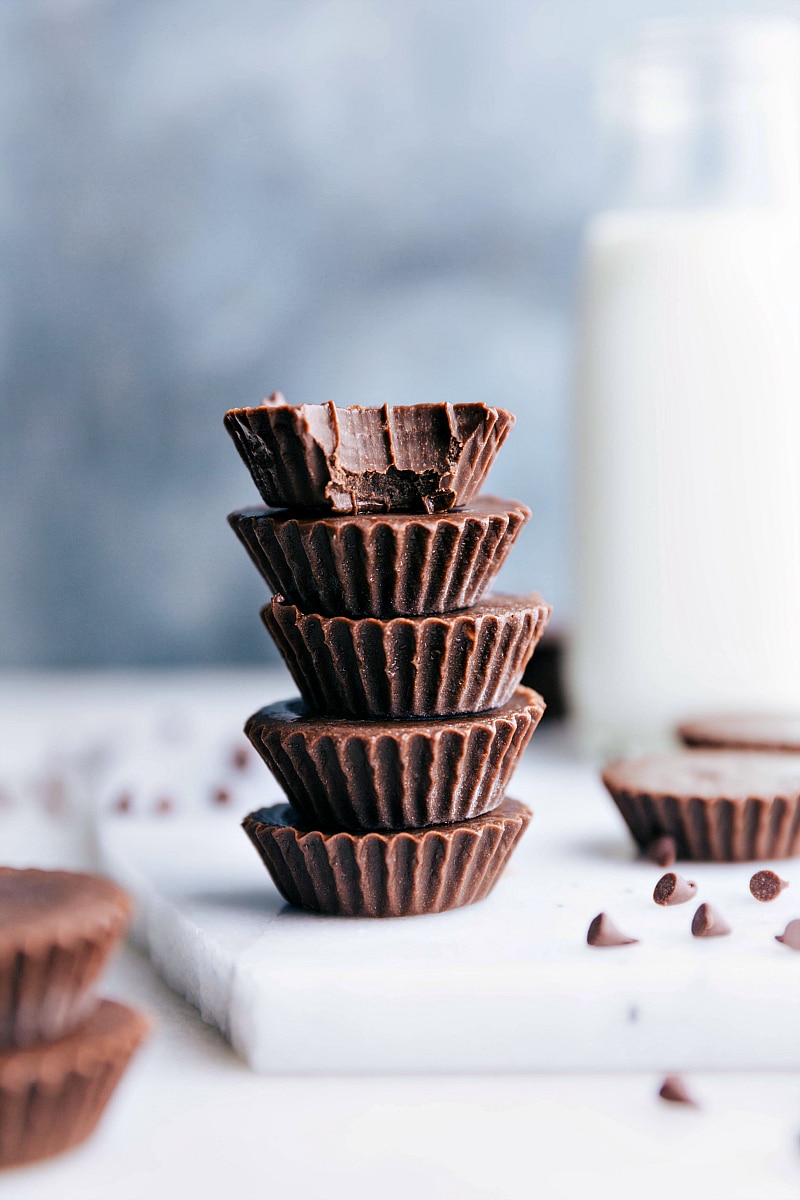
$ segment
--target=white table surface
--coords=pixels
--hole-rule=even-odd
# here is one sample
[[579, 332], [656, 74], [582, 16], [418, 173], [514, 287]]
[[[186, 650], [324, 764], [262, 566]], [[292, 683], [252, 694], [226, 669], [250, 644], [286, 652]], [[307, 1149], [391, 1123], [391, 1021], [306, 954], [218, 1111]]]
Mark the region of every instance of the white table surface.
[[[656, 1095], [661, 1078], [656, 1072], [380, 1077], [259, 1077], [248, 1070], [213, 1028], [164, 986], [138, 951], [126, 947], [108, 974], [104, 990], [150, 1011], [157, 1029], [127, 1074], [100, 1128], [87, 1144], [59, 1160], [0, 1176], [0, 1196], [23, 1200], [112, 1197], [121, 1200], [289, 1195], [299, 1200], [419, 1197], [423, 1200], [545, 1196], [550, 1200], [695, 1196], [716, 1200], [797, 1199], [800, 1188], [800, 1073], [691, 1073], [686, 1080], [702, 1107], [698, 1110], [664, 1104]], [[24, 827], [27, 860], [45, 865], [92, 865], [89, 826], [76, 811], [54, 817], [27, 784], [53, 772], [69, 751], [173, 711], [187, 694], [204, 699], [224, 720], [240, 708], [243, 717], [285, 683], [262, 672], [160, 676], [7, 676], [0, 681], [0, 783], [23, 779], [26, 800], [5, 812], [6, 846], [17, 846]], [[75, 795], [94, 769], [91, 762], [76, 773]]]

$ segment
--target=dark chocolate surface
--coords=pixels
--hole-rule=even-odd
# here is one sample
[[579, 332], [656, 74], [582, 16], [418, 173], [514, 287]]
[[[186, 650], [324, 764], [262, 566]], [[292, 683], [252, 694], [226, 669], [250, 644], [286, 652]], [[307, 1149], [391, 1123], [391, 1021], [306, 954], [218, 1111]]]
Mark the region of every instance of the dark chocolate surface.
[[277, 595], [261, 614], [308, 706], [316, 712], [358, 718], [420, 718], [484, 712], [504, 705], [518, 686], [527, 663], [544, 630], [551, 609], [540, 597], [535, 594], [522, 597], [490, 595], [471, 608], [452, 614], [388, 619], [333, 617], [306, 614]]
[[311, 715], [301, 699], [272, 705], [253, 715], [245, 725], [245, 732], [305, 822], [317, 828], [398, 829], [459, 821], [476, 817], [498, 805], [511, 774], [544, 709], [544, 700], [529, 689], [519, 688], [505, 705], [485, 714], [415, 721], [369, 721]]
[[242, 824], [283, 897], [294, 905], [330, 915], [361, 917], [399, 917], [441, 912], [479, 901], [490, 892], [532, 816], [529, 808], [507, 797], [493, 812], [469, 821], [394, 832], [317, 831], [309, 828], [287, 804], [252, 812]]
[[737, 861], [788, 857], [800, 853], [800, 754], [769, 752], [755, 754], [747, 751], [685, 749], [623, 760], [611, 764], [603, 771], [603, 780], [640, 847], [647, 852], [656, 840], [666, 836], [674, 838], [678, 859]]
[[338, 408], [333, 404], [289, 406], [277, 392], [259, 407], [229, 410], [224, 422], [264, 501], [273, 507], [330, 508], [336, 512], [399, 511], [437, 512], [470, 503], [477, 493], [515, 419], [509, 412], [479, 404], [423, 404], [396, 406]]
[[342, 516], [299, 514], [260, 508], [239, 510], [227, 519], [269, 587], [305, 612], [334, 616], [389, 618], [402, 615], [429, 615], [461, 609], [475, 604], [490, 586], [531, 512], [525, 505], [491, 496], [480, 496], [469, 507], [437, 516], [401, 513]]

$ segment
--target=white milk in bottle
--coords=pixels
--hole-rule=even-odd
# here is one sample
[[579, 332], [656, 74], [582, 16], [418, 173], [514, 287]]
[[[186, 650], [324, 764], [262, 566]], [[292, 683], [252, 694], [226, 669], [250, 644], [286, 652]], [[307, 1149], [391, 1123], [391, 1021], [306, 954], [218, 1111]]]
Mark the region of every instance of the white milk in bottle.
[[798, 209], [800, 134], [800, 34], [794, 25], [733, 24], [720, 27], [655, 27], [612, 63], [606, 81], [608, 116], [618, 132], [616, 170], [622, 177], [621, 202], [595, 218], [586, 233], [577, 386], [577, 451], [578, 571], [569, 682], [583, 742], [607, 754], [658, 740], [682, 717], [707, 711], [800, 708], [800, 221]]

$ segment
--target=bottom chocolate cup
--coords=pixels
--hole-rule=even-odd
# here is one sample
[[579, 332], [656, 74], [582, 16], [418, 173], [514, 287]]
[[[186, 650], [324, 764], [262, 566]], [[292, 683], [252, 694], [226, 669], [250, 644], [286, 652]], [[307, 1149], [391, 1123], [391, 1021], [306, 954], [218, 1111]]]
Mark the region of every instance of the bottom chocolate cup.
[[532, 817], [531, 810], [519, 802], [506, 797], [492, 813], [464, 822], [394, 832], [332, 833], [301, 828], [291, 806], [281, 805], [259, 810], [245, 818], [243, 825], [282, 896], [293, 905], [328, 915], [359, 917], [398, 917], [438, 913], [477, 902], [490, 893]]
[[66, 1151], [86, 1139], [94, 1130], [130, 1059], [147, 1033], [147, 1023], [138, 1013], [113, 1001], [102, 1001], [84, 1028], [59, 1041], [0, 1053], [0, 1169], [39, 1161]]

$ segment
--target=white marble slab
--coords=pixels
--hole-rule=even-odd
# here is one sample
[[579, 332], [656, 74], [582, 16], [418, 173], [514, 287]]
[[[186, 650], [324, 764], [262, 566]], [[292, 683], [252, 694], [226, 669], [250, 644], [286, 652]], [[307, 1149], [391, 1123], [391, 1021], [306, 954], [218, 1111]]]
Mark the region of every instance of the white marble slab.
[[[789, 918], [800, 915], [800, 871], [797, 864], [773, 864], [794, 884], [771, 905], [759, 905], [748, 893], [749, 865], [693, 865], [682, 869], [699, 883], [697, 901], [713, 901], [734, 927], [730, 938], [694, 940], [688, 931], [696, 903], [663, 910], [650, 899], [660, 869], [634, 859], [625, 828], [591, 768], [572, 762], [540, 731], [515, 777], [513, 793], [535, 808], [534, 821], [492, 896], [476, 906], [436, 916], [380, 921], [324, 918], [285, 906], [238, 823], [246, 809], [281, 799], [268, 773], [257, 764], [239, 779], [235, 802], [225, 808], [209, 803], [209, 786], [220, 777], [219, 750], [208, 740], [199, 767], [187, 752], [145, 754], [151, 794], [157, 794], [159, 771], [182, 795], [173, 813], [158, 816], [150, 804], [125, 815], [111, 811], [113, 791], [107, 792], [96, 822], [100, 863], [138, 897], [140, 909], [135, 932], [168, 983], [198, 1007], [204, 1019], [218, 1026], [255, 1071], [266, 1073], [544, 1071], [643, 1069], [783, 1069], [800, 1067], [800, 957], [773, 940]], [[604, 951], [585, 944], [588, 923], [602, 908], [641, 944]]]

